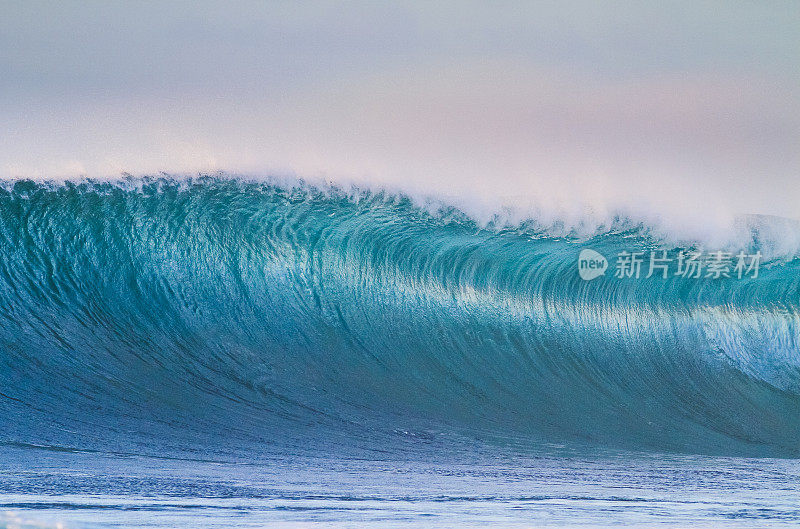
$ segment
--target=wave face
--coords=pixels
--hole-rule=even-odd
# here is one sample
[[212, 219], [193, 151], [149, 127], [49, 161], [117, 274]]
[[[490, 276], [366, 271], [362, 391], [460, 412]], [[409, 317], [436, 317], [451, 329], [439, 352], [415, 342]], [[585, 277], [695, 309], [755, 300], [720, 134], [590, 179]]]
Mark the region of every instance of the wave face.
[[226, 446], [238, 440], [265, 447], [302, 441], [329, 448], [359, 444], [378, 448], [396, 438], [421, 440], [476, 433], [514, 440], [707, 453], [800, 456], [800, 264], [796, 258], [764, 263], [757, 278], [727, 279], [648, 278], [580, 280], [576, 264], [579, 251], [589, 247], [609, 257], [617, 252], [662, 249], [640, 228], [605, 231], [587, 239], [553, 235], [530, 222], [515, 227], [480, 226], [455, 209], [430, 212], [399, 195], [356, 193], [212, 178], [178, 181], [167, 178], [116, 183], [7, 183], [0, 194], [0, 438], [9, 443], [95, 449], [146, 449], [164, 453], [178, 446]]

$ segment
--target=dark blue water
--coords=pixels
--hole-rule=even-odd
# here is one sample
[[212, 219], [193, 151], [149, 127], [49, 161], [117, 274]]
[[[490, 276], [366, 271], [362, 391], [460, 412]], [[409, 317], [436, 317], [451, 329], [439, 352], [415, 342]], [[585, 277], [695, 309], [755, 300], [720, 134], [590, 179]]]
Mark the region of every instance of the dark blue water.
[[[472, 525], [751, 524], [797, 524], [800, 442], [800, 261], [790, 255], [767, 257], [757, 278], [617, 278], [610, 274], [587, 283], [577, 275], [577, 253], [588, 247], [609, 256], [622, 251], [677, 250], [624, 219], [586, 240], [536, 224], [480, 226], [456, 209], [425, 210], [401, 196], [206, 178], [187, 181], [164, 179], [74, 184], [7, 183], [0, 191], [0, 519], [9, 527], [35, 523], [106, 527], [259, 526], [275, 522], [435, 526]], [[745, 251], [768, 250], [756, 229]]]

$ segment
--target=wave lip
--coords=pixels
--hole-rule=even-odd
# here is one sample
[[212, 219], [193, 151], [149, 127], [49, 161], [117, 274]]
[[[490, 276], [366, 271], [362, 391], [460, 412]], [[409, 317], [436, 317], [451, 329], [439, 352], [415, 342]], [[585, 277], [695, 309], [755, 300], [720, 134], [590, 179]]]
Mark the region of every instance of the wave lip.
[[741, 220], [749, 251], [763, 251], [766, 259], [758, 277], [689, 280], [675, 277], [626, 280], [609, 273], [590, 282], [581, 280], [575, 263], [581, 250], [590, 249], [610, 258], [622, 251], [680, 251], [645, 226], [623, 220], [587, 237], [538, 221], [479, 223], [455, 208], [422, 206], [407, 196], [220, 178], [181, 179], [159, 178], [120, 182], [10, 183], [0, 190], [0, 374], [3, 437], [8, 442], [123, 450], [144, 444], [171, 448], [187, 438], [195, 445], [218, 446], [235, 439], [256, 441], [267, 447], [298, 437], [324, 439], [321, 444], [375, 443], [406, 431], [419, 442], [457, 432], [490, 432], [511, 438], [663, 450], [756, 455], [798, 455], [800, 447], [800, 362], [798, 352], [798, 261], [783, 244], [796, 227], [791, 222], [758, 217]]

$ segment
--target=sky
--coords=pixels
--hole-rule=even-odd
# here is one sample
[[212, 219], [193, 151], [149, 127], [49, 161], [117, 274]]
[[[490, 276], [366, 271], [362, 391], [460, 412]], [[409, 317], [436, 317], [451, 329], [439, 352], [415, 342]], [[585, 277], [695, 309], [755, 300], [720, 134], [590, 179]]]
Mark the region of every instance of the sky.
[[623, 209], [691, 226], [726, 222], [736, 213], [761, 213], [800, 218], [800, 3], [795, 1], [555, 2], [218, 2], [0, 1], [0, 178], [117, 177], [121, 174], [225, 172], [256, 175], [287, 174], [438, 196], [481, 212], [510, 206], [523, 211], [577, 218], [589, 211], [601, 217]]

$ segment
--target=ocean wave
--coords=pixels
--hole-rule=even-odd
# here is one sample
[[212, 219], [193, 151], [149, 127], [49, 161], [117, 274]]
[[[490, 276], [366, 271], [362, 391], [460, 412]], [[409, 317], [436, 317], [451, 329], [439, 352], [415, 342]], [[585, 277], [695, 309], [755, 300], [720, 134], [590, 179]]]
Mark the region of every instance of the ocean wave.
[[[482, 219], [441, 200], [275, 179], [266, 181], [219, 176], [194, 178], [127, 178], [119, 181], [7, 182], [0, 189], [0, 424], [4, 441], [45, 445], [113, 448], [128, 444], [162, 447], [189, 431], [193, 444], [222, 445], [240, 437], [268, 443], [288, 434], [344, 440], [406, 431], [420, 438], [455, 431], [492, 432], [524, 439], [678, 451], [800, 455], [800, 262], [789, 240], [799, 233], [792, 221], [761, 216], [741, 218], [737, 227], [741, 236], [718, 247], [666, 238], [659, 228], [620, 214], [607, 223], [573, 223], [500, 212]], [[740, 251], [764, 256], [758, 277], [617, 277], [612, 273], [588, 282], [578, 275], [577, 258], [585, 248], [610, 258], [622, 252]]]

